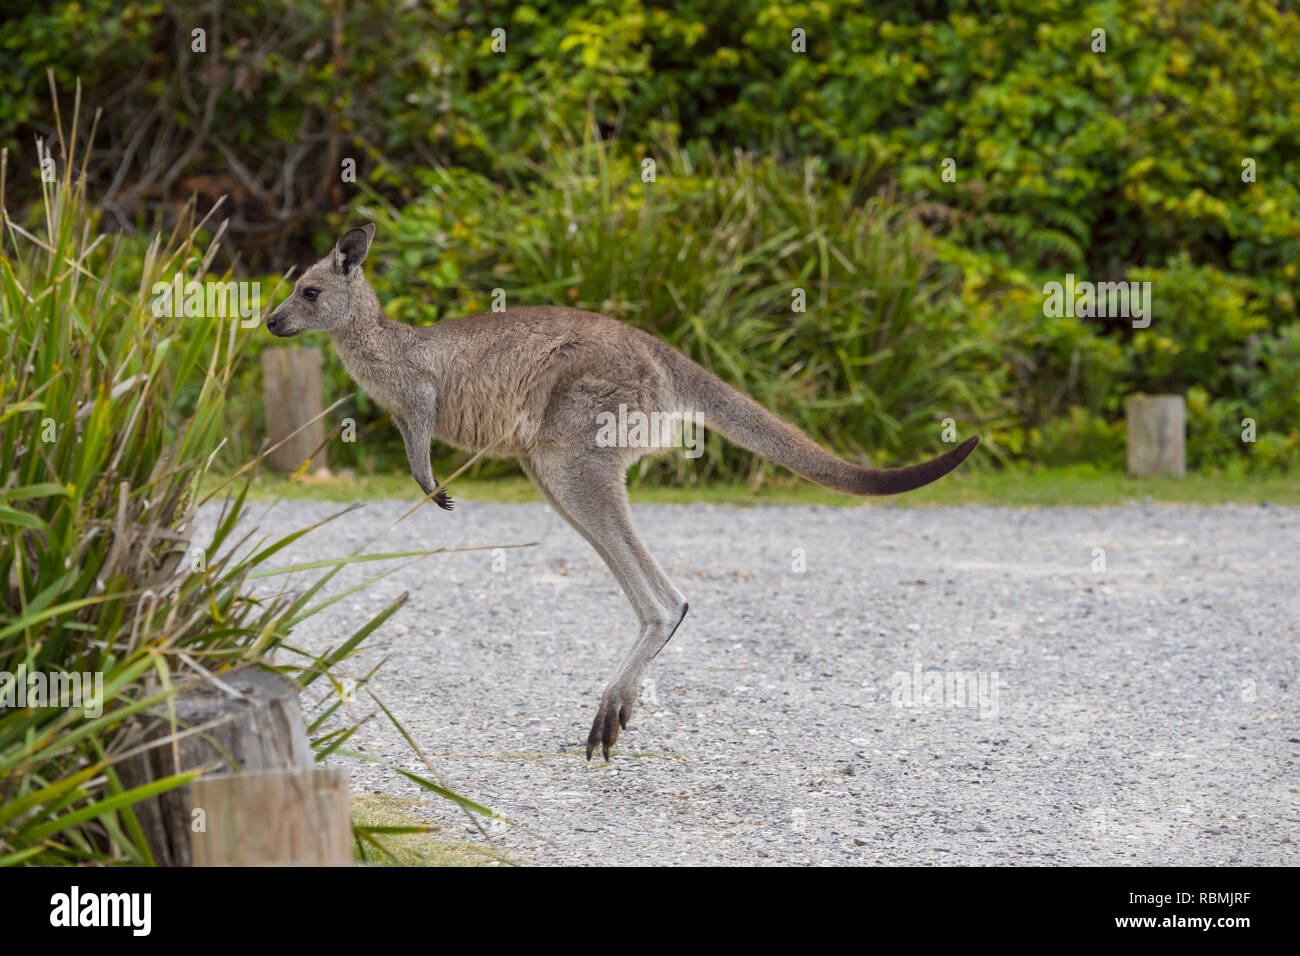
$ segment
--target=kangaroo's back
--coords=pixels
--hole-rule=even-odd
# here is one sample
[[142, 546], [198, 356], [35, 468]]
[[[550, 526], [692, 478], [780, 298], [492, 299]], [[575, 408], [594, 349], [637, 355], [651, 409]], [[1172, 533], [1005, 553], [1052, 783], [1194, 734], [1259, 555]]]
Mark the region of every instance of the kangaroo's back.
[[459, 447], [477, 449], [501, 439], [497, 452], [510, 455], [539, 439], [589, 444], [595, 434], [597, 414], [621, 403], [647, 410], [672, 404], [674, 397], [662, 350], [668, 347], [644, 332], [608, 317], [568, 307], [516, 307], [460, 317], [420, 330], [422, 343], [436, 369], [439, 397], [435, 437]]

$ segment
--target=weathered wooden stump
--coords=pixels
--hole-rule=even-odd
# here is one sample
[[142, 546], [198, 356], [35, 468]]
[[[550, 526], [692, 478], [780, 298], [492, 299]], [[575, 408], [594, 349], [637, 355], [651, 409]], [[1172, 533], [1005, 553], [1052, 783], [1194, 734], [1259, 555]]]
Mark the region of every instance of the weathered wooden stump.
[[1171, 475], [1181, 477], [1185, 475], [1185, 403], [1182, 395], [1156, 395], [1152, 396], [1132, 396], [1126, 400], [1127, 464], [1129, 473], [1138, 476]]
[[[262, 353], [262, 367], [266, 429], [269, 442], [273, 446], [321, 413], [324, 407], [322, 374], [323, 356], [319, 349], [303, 347], [268, 349]], [[325, 450], [322, 446], [326, 437], [326, 422], [321, 417], [266, 456], [266, 461], [273, 470], [288, 473], [294, 472], [319, 448], [313, 463], [317, 467], [327, 467]]]
[[[201, 861], [216, 864], [330, 864], [350, 861], [350, 812], [345, 771], [318, 769], [305, 731], [295, 682], [271, 671], [251, 667], [220, 676], [220, 681], [243, 696], [237, 697], [208, 682], [172, 697], [179, 731], [197, 727], [202, 730], [144, 750], [118, 765], [124, 785], [133, 787], [179, 772], [202, 769], [205, 777], [134, 805], [136, 816], [158, 865], [191, 865]], [[137, 718], [132, 748], [168, 737], [173, 733], [165, 704]], [[340, 840], [348, 855], [341, 856]]]
[[339, 768], [258, 772], [202, 778], [192, 784], [193, 807], [203, 812], [203, 830], [193, 833], [193, 857], [195, 866], [296, 865], [349, 865], [353, 861], [348, 774]]

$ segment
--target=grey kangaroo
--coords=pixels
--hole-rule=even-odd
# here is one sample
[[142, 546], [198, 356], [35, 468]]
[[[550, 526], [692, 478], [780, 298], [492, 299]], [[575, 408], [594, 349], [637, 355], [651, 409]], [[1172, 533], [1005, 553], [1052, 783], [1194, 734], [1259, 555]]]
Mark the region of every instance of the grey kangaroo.
[[664, 342], [614, 319], [566, 307], [519, 307], [471, 315], [421, 328], [386, 319], [362, 268], [375, 230], [372, 224], [344, 232], [332, 253], [303, 272], [289, 297], [270, 314], [265, 325], [273, 336], [287, 337], [308, 331], [329, 331], [346, 370], [360, 386], [391, 413], [403, 438], [412, 474], [425, 494], [447, 511], [454, 505], [432, 473], [430, 439], [475, 452], [492, 445], [492, 454], [515, 458], [550, 505], [591, 544], [620, 584], [639, 618], [640, 635], [604, 690], [587, 742], [588, 761], [598, 744], [605, 759], [630, 718], [644, 671], [678, 629], [688, 610], [687, 601], [643, 545], [629, 518], [625, 471], [656, 447], [609, 447], [597, 438], [599, 415], [619, 411], [702, 416], [704, 426], [820, 485], [855, 495], [889, 495], [916, 489], [946, 475], [964, 460], [979, 441], [973, 436], [939, 457], [907, 467], [878, 470], [843, 461]]

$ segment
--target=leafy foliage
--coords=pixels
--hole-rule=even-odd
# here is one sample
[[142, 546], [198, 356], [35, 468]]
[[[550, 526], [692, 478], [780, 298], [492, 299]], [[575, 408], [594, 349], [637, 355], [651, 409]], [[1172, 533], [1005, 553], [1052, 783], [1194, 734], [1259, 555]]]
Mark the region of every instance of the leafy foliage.
[[[33, 233], [6, 219], [0, 254], [0, 607], [0, 678], [6, 698], [0, 706], [0, 864], [152, 863], [152, 856], [131, 808], [142, 799], [186, 783], [194, 774], [179, 773], [132, 787], [123, 784], [119, 765], [143, 744], [133, 718], [145, 711], [167, 714], [170, 695], [238, 665], [276, 666], [307, 686], [323, 674], [337, 688], [336, 671], [407, 598], [399, 598], [321, 659], [286, 644], [293, 628], [339, 599], [317, 597], [342, 567], [352, 563], [425, 554], [357, 554], [268, 570], [266, 562], [316, 526], [267, 542], [236, 535], [255, 460], [222, 485], [230, 489], [211, 540], [196, 545], [194, 523], [200, 483], [220, 453], [229, 414], [226, 399], [238, 357], [237, 320], [154, 314], [153, 282], [204, 277], [216, 250], [199, 246], [197, 223], [190, 222], [148, 244], [140, 260], [107, 240], [86, 200], [84, 180], [67, 175], [45, 189], [43, 228]], [[23, 701], [16, 688], [34, 675], [52, 683], [71, 674], [100, 677], [72, 696]], [[338, 705], [317, 717], [310, 728], [321, 756], [337, 749], [355, 728], [327, 726]], [[263, 580], [317, 568], [326, 571], [299, 592], [267, 592]], [[408, 773], [412, 779], [476, 812], [486, 812], [444, 788]], [[71, 170], [75, 139], [59, 152]], [[172, 734], [197, 732], [178, 724], [172, 711]]]
[[[605, 0], [569, 4], [382, 0], [365, 4], [138, 0], [120, 11], [106, 0], [90, 0], [12, 17], [0, 25], [0, 46], [13, 53], [13, 69], [0, 78], [0, 140], [28, 144], [51, 127], [39, 106], [49, 69], [67, 86], [78, 74], [105, 110], [90, 178], [111, 186], [106, 209], [126, 228], [145, 212], [179, 210], [188, 195], [230, 195], [235, 214], [222, 243], [261, 264], [300, 261], [322, 246], [359, 202], [404, 207], [426, 197], [426, 170], [439, 169], [487, 202], [539, 197], [575, 159], [561, 155], [567, 136], [617, 141], [632, 160], [674, 141], [691, 160], [732, 176], [732, 149], [768, 157], [798, 177], [810, 157], [820, 157], [819, 182], [835, 183], [841, 201], [858, 207], [883, 194], [916, 213], [935, 237], [941, 260], [960, 272], [925, 293], [968, 333], [995, 333], [973, 347], [1004, 354], [998, 378], [1013, 412], [981, 406], [995, 449], [1031, 460], [1056, 460], [1075, 446], [1053, 444], [1074, 423], [1114, 427], [1125, 395], [1141, 390], [1203, 391], [1220, 412], [1197, 427], [1224, 428], [1239, 405], [1257, 420], [1261, 437], [1254, 447], [1207, 432], [1192, 435], [1194, 460], [1274, 468], [1298, 464], [1295, 388], [1285, 378], [1297, 323], [1294, 292], [1300, 245], [1300, 13], [1262, 0], [1191, 0], [1186, 3], [1036, 0], [930, 2]], [[1070, 272], [1094, 281], [1152, 281], [1158, 318], [1145, 332], [1041, 314], [1042, 286]], [[447, 290], [464, 300], [429, 302], [421, 317], [465, 310], [496, 286], [469, 285], [482, 271], [461, 272], [456, 247], [483, 243], [479, 222], [501, 218], [487, 208], [459, 220], [472, 237], [436, 243]], [[577, 290], [583, 302], [617, 301], [621, 288], [595, 289], [612, 253], [605, 253]], [[676, 234], [699, 249], [725, 223], [686, 218]], [[822, 312], [827, 338], [845, 335], [855, 319]], [[617, 182], [612, 233], [637, 179]], [[780, 363], [731, 376], [739, 382], [780, 374]], [[369, 462], [380, 468], [401, 456], [371, 447]], [[209, 30], [207, 53], [192, 52], [191, 32]], [[357, 183], [340, 178], [341, 161], [357, 160]], [[749, 363], [772, 358], [731, 343]], [[831, 406], [813, 430], [832, 435]], [[859, 431], [857, 442], [878, 441], [881, 431]], [[549, 298], [549, 287], [517, 285]], [[32, 192], [34, 174], [16, 184]]]

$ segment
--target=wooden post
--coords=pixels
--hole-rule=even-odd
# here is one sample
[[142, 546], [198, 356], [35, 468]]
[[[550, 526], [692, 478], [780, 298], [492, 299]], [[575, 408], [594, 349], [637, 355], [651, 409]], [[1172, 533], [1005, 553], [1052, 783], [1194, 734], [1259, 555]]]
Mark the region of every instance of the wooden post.
[[195, 866], [300, 865], [315, 866], [352, 864], [352, 838], [350, 819], [350, 800], [347, 771], [339, 768], [274, 771], [207, 777], [195, 781], [191, 787], [194, 809], [202, 811], [203, 829], [193, 834], [193, 857]]
[[1185, 475], [1185, 403], [1182, 395], [1131, 396], [1126, 400], [1127, 464], [1129, 473], [1138, 476], [1170, 475], [1181, 477]]
[[[262, 353], [262, 366], [266, 430], [269, 443], [274, 445], [319, 414], [324, 408], [322, 375], [323, 357], [319, 349], [304, 347], [268, 349]], [[267, 456], [266, 461], [273, 470], [288, 473], [294, 472], [326, 441], [326, 421], [322, 418], [305, 428]], [[321, 448], [313, 462], [314, 467], [327, 467], [325, 449]]]
[[[214, 827], [212, 813], [193, 796], [200, 780], [136, 804], [133, 808], [157, 865], [193, 865], [202, 825], [211, 839], [225, 842], [226, 849], [209, 849], [209, 859], [247, 858], [256, 842], [266, 838], [265, 851], [278, 855], [286, 845], [317, 853], [305, 842], [286, 844], [283, 834], [296, 833], [300, 826], [318, 827], [332, 836], [321, 838], [320, 852], [329, 851], [329, 858], [313, 856], [294, 862], [327, 864], [336, 860], [337, 833], [350, 826], [346, 781], [339, 792], [336, 778], [325, 776], [319, 784], [305, 782], [310, 775], [326, 773], [317, 769], [299, 705], [297, 684], [279, 674], [252, 667], [220, 675], [220, 681], [241, 696], [237, 697], [209, 682], [172, 697], [179, 731], [200, 726], [204, 730], [150, 747], [140, 747], [171, 735], [172, 729], [165, 704], [137, 717], [126, 747], [142, 751], [120, 762], [118, 769], [125, 786], [135, 787], [177, 772], [199, 769], [212, 774], [240, 774], [257, 776], [266, 771], [284, 771], [292, 781], [277, 785], [305, 795], [329, 793], [328, 799], [310, 795], [298, 811], [288, 808], [289, 798], [282, 795], [275, 823], [282, 831], [266, 835], [257, 820], [236, 814], [244, 833], [236, 835]], [[215, 799], [224, 814], [232, 799], [221, 789]], [[321, 822], [326, 811], [332, 815], [328, 826]], [[230, 783], [216, 786], [238, 790], [239, 785]], [[277, 858], [260, 861], [270, 863], [290, 862]], [[252, 797], [256, 805], [270, 798]], [[302, 822], [290, 819], [301, 812]]]

